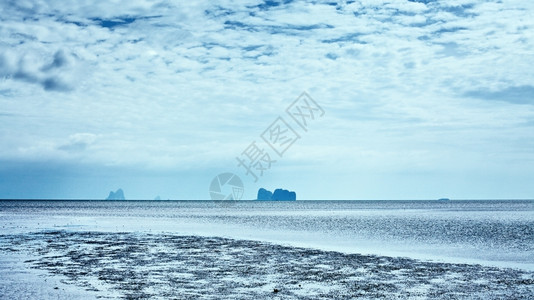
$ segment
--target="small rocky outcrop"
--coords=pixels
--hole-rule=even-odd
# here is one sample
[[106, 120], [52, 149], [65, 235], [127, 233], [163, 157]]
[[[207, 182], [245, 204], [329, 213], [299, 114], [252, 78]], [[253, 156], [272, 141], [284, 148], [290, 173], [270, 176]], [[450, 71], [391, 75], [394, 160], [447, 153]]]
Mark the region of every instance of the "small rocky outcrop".
[[125, 200], [124, 193], [122, 189], [120, 187], [116, 192], [110, 191], [109, 196], [105, 199], [108, 200]]

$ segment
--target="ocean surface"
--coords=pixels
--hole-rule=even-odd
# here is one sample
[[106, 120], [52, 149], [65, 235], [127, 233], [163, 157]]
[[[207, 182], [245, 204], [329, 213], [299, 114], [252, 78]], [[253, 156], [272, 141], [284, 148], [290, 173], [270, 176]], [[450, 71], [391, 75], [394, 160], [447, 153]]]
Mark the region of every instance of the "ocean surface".
[[0, 224], [3, 234], [19, 234], [58, 230], [69, 232], [114, 232], [169, 233], [174, 235], [220, 237], [244, 240], [262, 241], [285, 245], [337, 251], [344, 253], [372, 254], [385, 256], [414, 258], [427, 261], [480, 264], [488, 266], [507, 267], [534, 271], [534, 200], [418, 201], [305, 201], [283, 202], [238, 201], [233, 202], [193, 201], [50, 201], [2, 200], [0, 204]]

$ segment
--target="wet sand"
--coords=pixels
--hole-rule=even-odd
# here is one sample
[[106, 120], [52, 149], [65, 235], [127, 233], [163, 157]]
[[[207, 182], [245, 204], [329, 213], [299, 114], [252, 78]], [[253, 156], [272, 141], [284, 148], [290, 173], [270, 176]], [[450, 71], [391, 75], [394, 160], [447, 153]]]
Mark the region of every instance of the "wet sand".
[[[23, 234], [0, 235], [0, 278], [11, 278], [0, 285], [0, 294], [11, 299], [22, 299], [35, 296], [41, 299], [67, 298], [71, 297], [140, 299], [149, 298], [206, 299], [346, 299], [359, 297], [363, 299], [530, 299], [534, 298], [534, 272], [476, 265], [427, 262], [412, 259], [343, 253], [285, 246], [261, 242], [213, 237], [185, 236], [166, 234], [89, 232], [77, 231], [47, 231]], [[33, 278], [34, 284], [17, 284], [15, 256], [26, 269], [24, 278]]]

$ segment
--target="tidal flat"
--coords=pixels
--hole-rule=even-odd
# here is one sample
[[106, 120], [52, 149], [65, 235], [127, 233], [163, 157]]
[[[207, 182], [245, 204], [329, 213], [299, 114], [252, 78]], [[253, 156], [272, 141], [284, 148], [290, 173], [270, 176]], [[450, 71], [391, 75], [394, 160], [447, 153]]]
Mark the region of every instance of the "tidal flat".
[[[3, 299], [23, 299], [37, 295], [41, 299], [67, 299], [71, 297], [89, 299], [340, 299], [362, 298], [367, 299], [531, 299], [534, 295], [534, 272], [516, 269], [491, 267], [472, 264], [463, 264], [428, 262], [407, 258], [352, 254], [281, 245], [265, 242], [214, 237], [184, 236], [169, 234], [153, 234], [129, 232], [91, 232], [58, 230], [19, 234], [0, 235], [0, 257], [2, 278], [8, 278], [0, 284], [0, 293]], [[10, 257], [19, 259], [28, 273], [32, 273], [33, 282], [25, 284], [11, 280], [14, 264], [9, 262]]]

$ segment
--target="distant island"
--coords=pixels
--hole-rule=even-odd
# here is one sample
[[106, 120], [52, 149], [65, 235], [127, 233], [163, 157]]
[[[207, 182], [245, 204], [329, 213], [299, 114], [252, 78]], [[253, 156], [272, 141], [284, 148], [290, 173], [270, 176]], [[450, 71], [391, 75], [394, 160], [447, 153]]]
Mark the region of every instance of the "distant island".
[[261, 188], [258, 191], [258, 193], [257, 200], [264, 201], [296, 201], [296, 193], [293, 191], [291, 191], [283, 189], [276, 189], [273, 194], [271, 191]]
[[122, 189], [120, 187], [116, 192], [110, 191], [109, 196], [105, 199], [108, 200], [125, 200], [124, 193]]
[[438, 201], [448, 201], [451, 199], [447, 198], [439, 198]]

